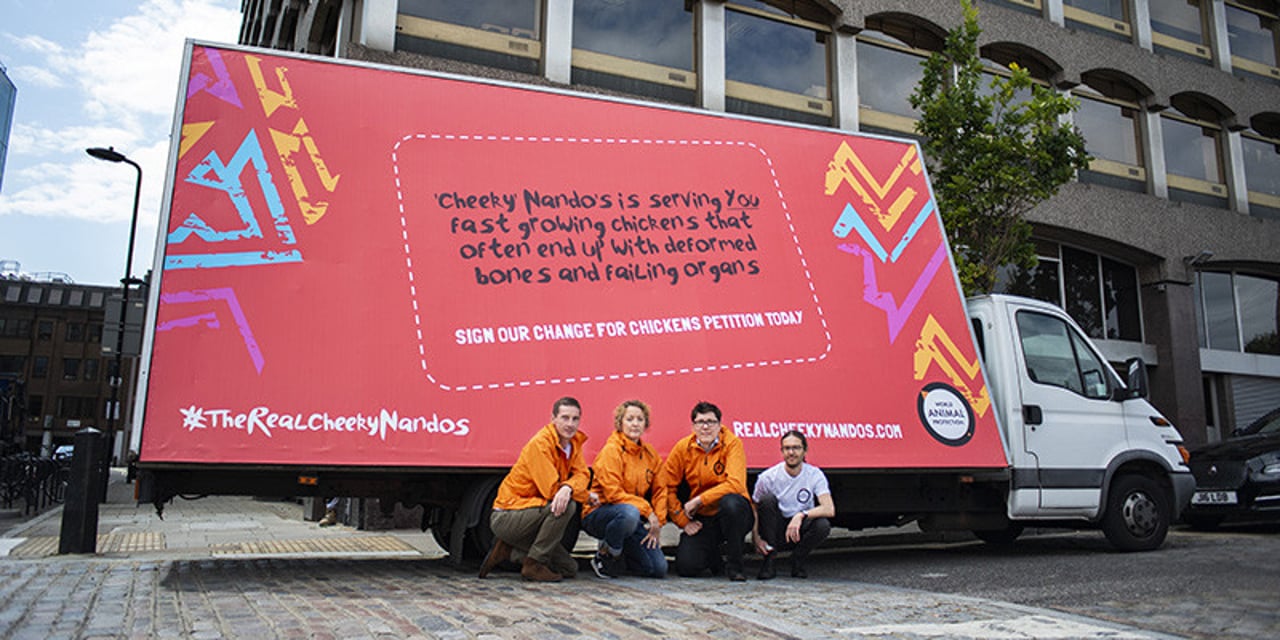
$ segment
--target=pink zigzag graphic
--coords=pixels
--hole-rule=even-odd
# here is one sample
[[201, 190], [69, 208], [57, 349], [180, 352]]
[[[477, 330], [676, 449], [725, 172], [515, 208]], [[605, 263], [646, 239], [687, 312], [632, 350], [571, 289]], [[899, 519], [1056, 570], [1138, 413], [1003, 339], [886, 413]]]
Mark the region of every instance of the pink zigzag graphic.
[[198, 73], [189, 80], [187, 94], [188, 98], [203, 90], [222, 100], [238, 107], [243, 108], [232, 80], [224, 62], [218, 51], [211, 49], [204, 50], [216, 75], [216, 81], [203, 73]]
[[[219, 300], [227, 304], [238, 328], [249, 354], [255, 365], [257, 372], [261, 375], [265, 360], [258, 345], [233, 289], [229, 288], [198, 290], [161, 294], [160, 301], [166, 304], [186, 304]], [[212, 314], [207, 313], [168, 321], [157, 326], [157, 331], [166, 331], [178, 328], [196, 326], [203, 322], [206, 328], [216, 328], [220, 326], [215, 317], [211, 318]]]
[[840, 250], [863, 258], [864, 266], [864, 301], [884, 311], [887, 315], [890, 343], [894, 342], [899, 332], [918, 304], [925, 289], [947, 258], [945, 245], [941, 243], [928, 263], [915, 282], [900, 306], [895, 301], [892, 293], [881, 291], [878, 287], [875, 256], [871, 251], [857, 244], [851, 243], [843, 243], [837, 246]]

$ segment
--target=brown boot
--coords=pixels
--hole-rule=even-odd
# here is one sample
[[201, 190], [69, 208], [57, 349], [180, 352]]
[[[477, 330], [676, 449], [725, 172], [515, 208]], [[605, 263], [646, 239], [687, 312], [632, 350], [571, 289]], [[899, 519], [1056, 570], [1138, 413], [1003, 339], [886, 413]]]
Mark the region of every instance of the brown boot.
[[335, 509], [328, 509], [323, 519], [318, 522], [319, 527], [325, 527], [332, 526], [337, 524], [337, 517]]
[[561, 574], [555, 572], [545, 565], [531, 558], [526, 557], [523, 562], [521, 574], [524, 579], [537, 582], [556, 582], [562, 579]]
[[509, 560], [513, 548], [508, 543], [496, 537], [493, 546], [481, 565], [478, 577], [484, 579], [498, 564]]

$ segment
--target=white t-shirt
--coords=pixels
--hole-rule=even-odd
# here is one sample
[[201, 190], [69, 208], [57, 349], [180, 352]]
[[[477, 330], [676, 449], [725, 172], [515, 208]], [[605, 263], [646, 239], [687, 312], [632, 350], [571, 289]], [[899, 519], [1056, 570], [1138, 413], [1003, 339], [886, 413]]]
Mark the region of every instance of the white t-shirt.
[[753, 500], [758, 502], [766, 495], [776, 496], [781, 513], [789, 519], [801, 511], [816, 507], [818, 496], [830, 493], [827, 478], [820, 468], [803, 462], [799, 475], [793, 477], [787, 472], [785, 462], [779, 462], [763, 472], [758, 476], [753, 493]]

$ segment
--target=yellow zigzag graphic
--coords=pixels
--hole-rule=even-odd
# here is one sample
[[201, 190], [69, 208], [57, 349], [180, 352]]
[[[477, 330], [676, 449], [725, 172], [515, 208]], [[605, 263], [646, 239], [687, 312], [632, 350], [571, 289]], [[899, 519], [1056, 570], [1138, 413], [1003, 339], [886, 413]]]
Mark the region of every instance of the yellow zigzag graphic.
[[890, 206], [886, 213], [879, 205], [902, 176], [904, 170], [910, 170], [915, 176], [922, 172], [920, 161], [914, 145], [908, 145], [898, 164], [883, 184], [876, 180], [859, 156], [846, 143], [842, 141], [829, 166], [826, 176], [825, 195], [833, 195], [842, 182], [848, 183], [877, 218], [886, 232], [895, 225], [917, 194], [913, 188], [906, 186]]
[[291, 134], [270, 128], [270, 133], [287, 175], [288, 181], [298, 203], [306, 224], [314, 224], [326, 213], [328, 204], [327, 200], [312, 202], [294, 156], [304, 147], [325, 191], [332, 193], [336, 187], [340, 176], [331, 175], [303, 119], [299, 119]]
[[[984, 383], [978, 392], [974, 394], [969, 385], [971, 381], [982, 385], [980, 362], [976, 359], [972, 362], [967, 361], [955, 343], [931, 314], [926, 319], [916, 346], [914, 357], [914, 376], [916, 380], [922, 380], [932, 364], [936, 363], [948, 377], [953, 385], [965, 396], [979, 416], [984, 416], [990, 405], [990, 398]], [[957, 371], [953, 363], [958, 364], [961, 371]]]
[[183, 157], [187, 151], [201, 139], [216, 122], [211, 121], [206, 122], [201, 122], [185, 124], [182, 126], [179, 157]]
[[245, 60], [257, 91], [266, 116], [270, 117], [279, 107], [283, 106], [296, 109], [297, 104], [285, 75], [287, 67], [279, 67], [275, 69], [277, 78], [284, 93], [277, 92], [267, 87], [261, 68], [261, 58], [257, 56], [246, 55]]

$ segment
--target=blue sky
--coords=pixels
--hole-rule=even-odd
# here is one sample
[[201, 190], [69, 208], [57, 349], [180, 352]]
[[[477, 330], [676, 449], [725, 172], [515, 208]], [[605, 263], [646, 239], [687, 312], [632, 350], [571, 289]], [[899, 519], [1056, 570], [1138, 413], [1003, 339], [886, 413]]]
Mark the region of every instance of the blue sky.
[[238, 33], [240, 0], [0, 0], [0, 60], [17, 89], [17, 100], [0, 197], [0, 260], [18, 260], [26, 273], [62, 272], [78, 283], [116, 285], [123, 278], [136, 175], [131, 166], [94, 160], [83, 149], [112, 146], [142, 166], [143, 176], [133, 273], [143, 275], [152, 265], [184, 38], [234, 43]]

